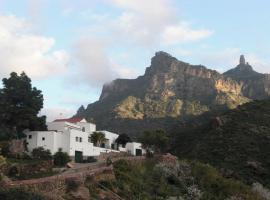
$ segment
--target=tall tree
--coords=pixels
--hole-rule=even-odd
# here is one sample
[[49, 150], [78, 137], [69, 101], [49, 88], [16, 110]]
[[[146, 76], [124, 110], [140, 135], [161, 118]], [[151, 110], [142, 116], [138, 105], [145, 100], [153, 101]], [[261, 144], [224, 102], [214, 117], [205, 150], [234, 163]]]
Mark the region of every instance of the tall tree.
[[123, 145], [124, 148], [126, 144], [126, 143], [131, 142], [133, 141], [131, 139], [127, 134], [123, 133], [122, 135], [121, 133], [115, 141], [119, 146], [119, 144]]
[[100, 147], [102, 143], [106, 141], [105, 134], [101, 132], [93, 132], [93, 134], [91, 136], [91, 140], [94, 144], [96, 146]]
[[162, 130], [158, 130], [154, 131], [146, 131], [140, 136], [139, 140], [142, 144], [145, 149], [149, 152], [149, 151], [153, 151], [157, 153], [163, 153], [167, 151], [169, 142], [169, 138], [167, 134]]
[[37, 130], [46, 130], [46, 124], [45, 126], [46, 116], [38, 117], [39, 112], [43, 107], [43, 96], [41, 91], [34, 87], [32, 87], [31, 80], [24, 72], [19, 75], [13, 71], [8, 78], [3, 78], [3, 87], [0, 91], [0, 117], [1, 125], [9, 130], [13, 133], [15, 137], [22, 137], [24, 129]]

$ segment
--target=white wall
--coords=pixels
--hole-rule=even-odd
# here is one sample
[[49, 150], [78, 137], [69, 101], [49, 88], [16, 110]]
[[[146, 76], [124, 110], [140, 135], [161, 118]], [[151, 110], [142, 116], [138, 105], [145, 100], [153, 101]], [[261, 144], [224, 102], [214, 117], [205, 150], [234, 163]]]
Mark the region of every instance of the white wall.
[[[70, 156], [75, 156], [75, 151], [79, 151], [83, 152], [83, 156], [93, 156], [93, 143], [89, 142], [88, 141], [89, 134], [85, 132], [80, 131], [71, 129], [70, 132], [70, 139], [69, 137], [70, 143], [70, 147], [69, 152], [68, 152]], [[76, 136], [78, 139], [78, 141], [76, 141]], [[80, 141], [81, 138], [81, 143]]]
[[133, 143], [128, 143], [126, 144], [126, 148], [127, 152], [134, 156], [136, 155], [136, 149], [141, 149], [142, 151], [143, 156], [145, 153], [145, 151], [142, 147], [141, 143], [131, 142]]
[[104, 133], [106, 140], [107, 138], [106, 144], [106, 148], [111, 148], [111, 145], [114, 144], [115, 144], [115, 149], [116, 147], [115, 140], [117, 139], [119, 135], [118, 134], [107, 131], [97, 131], [100, 132]]
[[[27, 146], [29, 152], [31, 153], [33, 149], [37, 148], [38, 147], [42, 147], [45, 149], [46, 149], [50, 150], [53, 155], [55, 152], [55, 143], [54, 145], [55, 140], [54, 138], [56, 133], [58, 132], [50, 131], [32, 131], [34, 132], [30, 132], [26, 133], [27, 136], [26, 141], [28, 145]], [[29, 136], [33, 136], [32, 137], [30, 140]]]
[[76, 124], [79, 125], [82, 129], [84, 127], [85, 128], [85, 132], [89, 132], [88, 133], [96, 131], [96, 125], [91, 123], [84, 122], [80, 122]]

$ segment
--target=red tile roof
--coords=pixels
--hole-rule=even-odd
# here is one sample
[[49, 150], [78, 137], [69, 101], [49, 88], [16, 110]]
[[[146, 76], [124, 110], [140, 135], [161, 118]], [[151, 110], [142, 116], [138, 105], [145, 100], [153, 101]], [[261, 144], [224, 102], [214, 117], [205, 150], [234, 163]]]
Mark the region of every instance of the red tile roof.
[[74, 118], [64, 119], [57, 119], [53, 121], [55, 122], [63, 122], [76, 123], [80, 122], [85, 118], [72, 117]]

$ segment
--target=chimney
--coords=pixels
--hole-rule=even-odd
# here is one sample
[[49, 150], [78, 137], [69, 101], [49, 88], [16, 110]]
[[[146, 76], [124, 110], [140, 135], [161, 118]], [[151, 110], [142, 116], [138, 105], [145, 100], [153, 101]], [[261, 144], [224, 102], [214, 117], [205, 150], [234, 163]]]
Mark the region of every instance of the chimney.
[[240, 66], [241, 64], [245, 65], [246, 64], [244, 55], [241, 55], [240, 58]]

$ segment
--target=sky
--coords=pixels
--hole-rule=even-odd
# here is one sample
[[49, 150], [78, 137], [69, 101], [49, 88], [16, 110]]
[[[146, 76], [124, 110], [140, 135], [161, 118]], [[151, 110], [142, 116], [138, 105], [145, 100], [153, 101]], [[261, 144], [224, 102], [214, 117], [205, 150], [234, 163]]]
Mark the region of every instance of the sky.
[[18, 73], [25, 71], [32, 80], [32, 84], [43, 92], [44, 98], [44, 107], [40, 114], [47, 114], [48, 121], [72, 116], [81, 105], [85, 106], [98, 100], [103, 85], [117, 78], [135, 78], [144, 73], [146, 67], [150, 65], [151, 59], [157, 51], [165, 51], [172, 55], [180, 60], [193, 64], [201, 64], [218, 71], [223, 72], [238, 65], [240, 54], [245, 54], [246, 59], [256, 71], [263, 73], [270, 73], [270, 23], [270, 1], [266, 0], [207, 0], [201, 1], [193, 0], [73, 0], [0, 0], [0, 78], [8, 77], [13, 70]]

